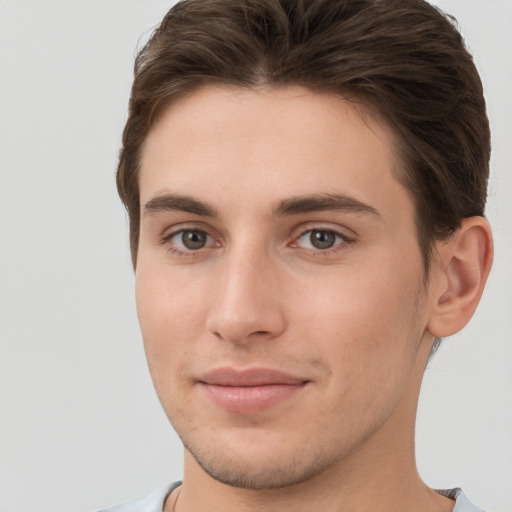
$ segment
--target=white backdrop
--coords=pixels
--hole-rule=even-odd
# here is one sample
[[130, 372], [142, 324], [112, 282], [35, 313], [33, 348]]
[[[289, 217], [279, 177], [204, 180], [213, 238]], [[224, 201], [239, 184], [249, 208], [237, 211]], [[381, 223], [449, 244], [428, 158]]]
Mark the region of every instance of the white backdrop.
[[[126, 218], [115, 191], [114, 174], [121, 133], [125, 119], [135, 49], [173, 3], [161, 0], [0, 0], [0, 512], [62, 512], [91, 510], [144, 495], [160, 485], [180, 478], [182, 449], [158, 404], [147, 372], [134, 306]], [[512, 205], [512, 150], [510, 120], [512, 116], [512, 0], [439, 0], [438, 5], [457, 16], [483, 77], [493, 131], [493, 155], [488, 216], [494, 228], [497, 254], [490, 282], [477, 315], [462, 333], [446, 341], [427, 373], [420, 405], [417, 446], [420, 470], [426, 481], [433, 487], [462, 486], [473, 501], [492, 511], [512, 511]]]

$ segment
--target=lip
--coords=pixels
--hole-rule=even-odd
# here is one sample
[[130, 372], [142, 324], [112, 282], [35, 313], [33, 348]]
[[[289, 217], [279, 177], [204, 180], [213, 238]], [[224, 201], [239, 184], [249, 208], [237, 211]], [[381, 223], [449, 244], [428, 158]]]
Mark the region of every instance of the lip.
[[198, 379], [198, 384], [213, 403], [229, 412], [248, 413], [262, 411], [291, 398], [302, 390], [307, 384], [309, 380], [273, 369], [257, 368], [240, 370], [228, 367], [224, 367], [207, 372]]

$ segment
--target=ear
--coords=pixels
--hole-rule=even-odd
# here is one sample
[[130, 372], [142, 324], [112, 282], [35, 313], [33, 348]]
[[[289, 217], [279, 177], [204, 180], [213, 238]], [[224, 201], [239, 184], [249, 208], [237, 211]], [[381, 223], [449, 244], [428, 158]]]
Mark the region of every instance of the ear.
[[486, 219], [482, 217], [471, 217], [463, 220], [461, 227], [449, 239], [438, 242], [437, 247], [437, 259], [432, 270], [435, 274], [432, 284], [431, 309], [427, 329], [434, 337], [445, 337], [454, 334], [463, 328], [470, 320], [480, 300], [492, 264], [493, 254], [493, 245], [491, 229]]

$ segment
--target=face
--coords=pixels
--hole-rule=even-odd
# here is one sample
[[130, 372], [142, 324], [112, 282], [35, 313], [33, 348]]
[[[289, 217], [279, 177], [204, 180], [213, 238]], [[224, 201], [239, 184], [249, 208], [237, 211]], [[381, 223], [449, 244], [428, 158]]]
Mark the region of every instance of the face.
[[346, 100], [294, 87], [253, 91], [207, 86], [173, 105], [149, 134], [143, 150], [140, 180], [141, 228], [136, 276], [137, 306], [150, 370], [162, 405], [186, 447], [186, 456], [220, 482], [255, 489], [290, 485], [344, 465], [378, 437], [385, 438], [389, 424], [413, 423], [413, 413], [398, 419], [416, 378], [418, 350], [427, 342], [428, 293], [423, 288], [423, 267], [415, 231], [413, 198], [395, 177], [398, 165], [392, 151], [392, 134], [383, 124], [355, 110]]

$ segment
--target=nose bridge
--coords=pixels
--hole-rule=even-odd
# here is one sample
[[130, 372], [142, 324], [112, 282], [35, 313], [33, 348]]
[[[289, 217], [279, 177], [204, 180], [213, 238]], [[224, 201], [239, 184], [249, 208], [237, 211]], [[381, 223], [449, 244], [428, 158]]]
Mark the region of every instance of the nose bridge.
[[242, 240], [227, 249], [220, 268], [217, 283], [218, 287], [208, 321], [208, 329], [218, 337], [231, 342], [242, 343], [256, 337], [273, 337], [278, 335], [284, 327], [284, 320], [276, 287], [276, 263], [263, 244], [259, 244], [254, 240]]

